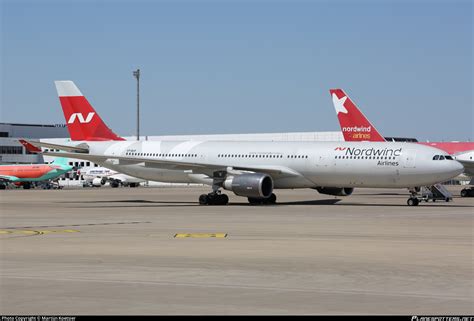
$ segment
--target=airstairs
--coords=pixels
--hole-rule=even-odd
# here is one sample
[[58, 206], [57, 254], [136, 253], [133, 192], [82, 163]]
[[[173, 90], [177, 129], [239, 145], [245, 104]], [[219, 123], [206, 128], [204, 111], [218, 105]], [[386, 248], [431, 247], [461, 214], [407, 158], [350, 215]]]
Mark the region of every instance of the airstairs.
[[436, 184], [428, 187], [422, 187], [421, 194], [422, 194], [422, 198], [426, 203], [430, 200], [434, 202], [438, 200], [444, 201], [447, 202], [452, 201], [453, 197], [452, 193], [448, 191], [444, 185], [440, 184]]

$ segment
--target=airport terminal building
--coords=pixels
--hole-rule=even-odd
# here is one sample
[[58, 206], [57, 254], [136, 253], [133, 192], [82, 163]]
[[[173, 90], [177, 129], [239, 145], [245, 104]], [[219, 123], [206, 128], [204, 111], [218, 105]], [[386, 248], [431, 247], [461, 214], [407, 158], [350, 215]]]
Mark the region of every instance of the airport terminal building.
[[30, 153], [19, 143], [18, 138], [42, 139], [59, 138], [69, 137], [66, 125], [62, 124], [44, 125], [46, 124], [31, 124], [9, 123], [0, 123], [0, 164], [21, 164], [44, 163], [44, 158], [40, 155]]

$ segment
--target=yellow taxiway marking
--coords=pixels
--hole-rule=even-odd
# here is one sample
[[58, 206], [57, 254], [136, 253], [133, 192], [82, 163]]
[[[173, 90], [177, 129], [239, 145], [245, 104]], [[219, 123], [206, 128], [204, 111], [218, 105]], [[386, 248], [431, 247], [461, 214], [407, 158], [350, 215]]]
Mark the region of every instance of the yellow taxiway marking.
[[49, 234], [56, 233], [54, 234], [65, 233], [75, 233], [80, 232], [77, 230], [0, 230], [0, 234], [17, 234], [36, 235]]
[[225, 233], [179, 233], [174, 235], [175, 238], [224, 238], [228, 235]]

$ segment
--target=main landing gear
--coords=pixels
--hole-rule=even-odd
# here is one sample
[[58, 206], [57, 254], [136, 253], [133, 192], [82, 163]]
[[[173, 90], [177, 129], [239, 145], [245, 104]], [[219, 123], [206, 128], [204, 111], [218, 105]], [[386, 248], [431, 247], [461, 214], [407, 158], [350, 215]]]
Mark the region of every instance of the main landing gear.
[[199, 200], [199, 204], [202, 205], [227, 205], [229, 201], [229, 197], [225, 194], [221, 194], [220, 191], [215, 191], [208, 194], [204, 194], [200, 195]]
[[262, 205], [275, 204], [276, 202], [276, 196], [273, 192], [269, 197], [265, 198], [258, 198], [248, 197], [248, 200], [249, 204], [254, 205]]
[[[270, 177], [261, 175], [257, 177], [259, 186], [255, 186], [250, 185], [255, 183], [255, 176], [250, 175], [240, 177], [246, 178], [251, 181], [249, 182], [244, 181], [236, 184], [235, 189], [232, 185], [234, 179], [233, 177], [230, 184], [226, 185], [227, 171], [217, 171], [213, 173], [212, 193], [199, 195], [199, 205], [227, 205], [229, 201], [229, 197], [225, 194], [221, 193], [220, 189], [225, 188], [232, 191], [239, 196], [248, 196], [248, 202], [252, 205], [276, 204], [276, 196], [273, 192], [267, 197], [252, 197], [247, 195], [255, 195], [254, 188], [259, 187], [260, 193], [256, 195], [262, 195], [260, 194], [268, 195], [270, 192], [269, 188], [273, 189], [273, 185]], [[262, 186], [262, 180], [267, 179], [265, 189]], [[248, 188], [242, 188], [243, 185], [245, 187], [250, 184]], [[249, 191], [254, 193], [249, 193]]]
[[[229, 202], [229, 197], [225, 194], [223, 194], [217, 190], [210, 193], [200, 195], [199, 200], [199, 205], [227, 205]], [[250, 205], [270, 205], [276, 203], [276, 196], [273, 192], [268, 198], [258, 198], [248, 197], [248, 201]]]

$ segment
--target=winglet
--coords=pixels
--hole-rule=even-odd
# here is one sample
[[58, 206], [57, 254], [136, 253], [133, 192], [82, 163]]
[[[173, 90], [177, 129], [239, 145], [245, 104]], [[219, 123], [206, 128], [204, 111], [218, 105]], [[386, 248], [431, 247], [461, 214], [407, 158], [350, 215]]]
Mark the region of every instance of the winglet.
[[330, 92], [340, 125], [345, 141], [385, 141], [384, 137], [376, 129], [345, 93], [342, 89], [331, 89]]
[[123, 138], [118, 136], [106, 125], [75, 84], [71, 81], [55, 81], [57, 91], [66, 121], [71, 140], [76, 141], [119, 141], [124, 140]]

